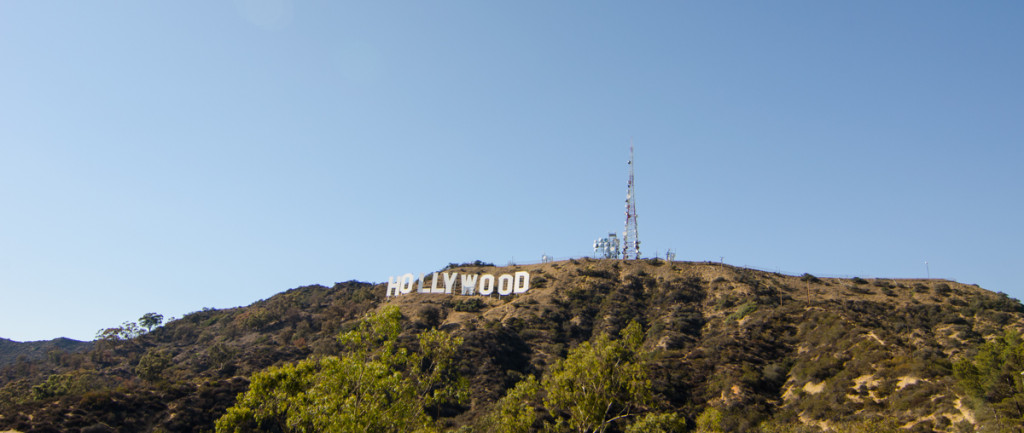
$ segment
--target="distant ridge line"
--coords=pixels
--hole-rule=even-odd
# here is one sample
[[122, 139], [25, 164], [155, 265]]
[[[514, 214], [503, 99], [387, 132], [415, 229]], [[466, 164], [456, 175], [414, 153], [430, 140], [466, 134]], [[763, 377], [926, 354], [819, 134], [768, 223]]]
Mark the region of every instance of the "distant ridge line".
[[[928, 277], [900, 276], [896, 277], [890, 276], [878, 276], [867, 274], [836, 274], [805, 272], [794, 272], [777, 268], [764, 268], [756, 266], [745, 265], [725, 264], [721, 261], [707, 260], [700, 261], [680, 260], [676, 260], [676, 262], [685, 262], [698, 264], [721, 265], [770, 273], [793, 276], [800, 276], [806, 273], [809, 273], [817, 277], [840, 279], [851, 279], [856, 278], [875, 279], [898, 280], [942, 280], [954, 282], [959, 282], [955, 279], [942, 277]], [[616, 260], [610, 259], [597, 258], [589, 256], [569, 256], [567, 257], [549, 257], [549, 261], [554, 262], [574, 260]], [[510, 260], [505, 266], [518, 266], [543, 264], [547, 262], [541, 260], [523, 261]], [[631, 260], [649, 260], [654, 259], [665, 260], [664, 258], [658, 257], [643, 257], [639, 259], [628, 259]]]

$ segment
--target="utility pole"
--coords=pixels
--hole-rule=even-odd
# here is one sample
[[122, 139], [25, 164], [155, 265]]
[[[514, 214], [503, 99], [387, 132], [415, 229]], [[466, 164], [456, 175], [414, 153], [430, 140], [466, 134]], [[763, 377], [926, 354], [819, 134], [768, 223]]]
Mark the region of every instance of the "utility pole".
[[806, 284], [805, 289], [806, 301], [805, 306], [809, 308], [810, 300], [810, 293], [809, 289], [810, 279], [809, 277], [805, 282]]

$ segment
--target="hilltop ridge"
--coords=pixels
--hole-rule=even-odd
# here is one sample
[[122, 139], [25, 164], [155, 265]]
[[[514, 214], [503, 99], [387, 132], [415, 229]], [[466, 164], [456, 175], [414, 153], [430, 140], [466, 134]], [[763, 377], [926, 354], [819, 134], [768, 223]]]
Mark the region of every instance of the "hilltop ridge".
[[[690, 421], [710, 406], [722, 412], [725, 431], [750, 431], [767, 419], [825, 429], [845, 420], [879, 416], [895, 419], [908, 431], [973, 431], [985, 422], [987, 415], [973, 411], [952, 377], [952, 360], [972, 355], [980, 344], [1009, 329], [1024, 330], [1024, 309], [1018, 300], [976, 286], [935, 279], [847, 279], [786, 275], [711, 263], [579, 259], [551, 263], [498, 267], [470, 264], [451, 266], [446, 273], [531, 273], [530, 291], [507, 297], [412, 293], [390, 298], [384, 296], [386, 285], [351, 281], [327, 287], [317, 285], [295, 288], [245, 307], [194, 312], [140, 337], [123, 341], [100, 341], [85, 353], [63, 353], [51, 360], [15, 363], [0, 370], [0, 429], [28, 430], [46, 427], [69, 431], [102, 424], [121, 431], [189, 431], [209, 427], [247, 386], [250, 375], [269, 366], [338, 353], [342, 348], [334, 336], [355, 325], [364, 314], [387, 305], [398, 306], [404, 318], [402, 335], [406, 338], [436, 327], [465, 339], [459, 360], [461, 374], [471, 379], [471, 403], [441, 420], [448, 427], [473, 426], [509, 388], [525, 376], [541, 374], [575, 347], [603, 333], [615, 334], [635, 320], [647, 333], [643, 344], [653, 355], [649, 373], [656, 392]], [[155, 377], [143, 378], [152, 358], [168, 359]]]
[[50, 340], [23, 342], [15, 341], [4, 338], [0, 338], [0, 367], [14, 363], [21, 359], [25, 361], [33, 361], [45, 358], [49, 352], [55, 350], [69, 352], [80, 352], [86, 350], [91, 346], [91, 342], [85, 342], [62, 337]]

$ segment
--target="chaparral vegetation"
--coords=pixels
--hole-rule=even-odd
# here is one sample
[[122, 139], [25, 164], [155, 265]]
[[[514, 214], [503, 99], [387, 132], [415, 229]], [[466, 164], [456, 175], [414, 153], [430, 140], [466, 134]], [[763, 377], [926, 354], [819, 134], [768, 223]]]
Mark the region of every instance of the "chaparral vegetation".
[[792, 276], [707, 263], [582, 259], [502, 268], [484, 263], [452, 264], [445, 270], [462, 274], [530, 272], [531, 290], [505, 297], [414, 293], [387, 299], [384, 285], [353, 282], [296, 288], [243, 308], [198, 311], [177, 319], [150, 312], [135, 322], [100, 330], [94, 343], [34, 345], [0, 341], [0, 431], [35, 432], [618, 432], [1021, 432], [1024, 425], [1024, 308], [1017, 300], [973, 286], [950, 281], [919, 279], [827, 278], [808, 274]]

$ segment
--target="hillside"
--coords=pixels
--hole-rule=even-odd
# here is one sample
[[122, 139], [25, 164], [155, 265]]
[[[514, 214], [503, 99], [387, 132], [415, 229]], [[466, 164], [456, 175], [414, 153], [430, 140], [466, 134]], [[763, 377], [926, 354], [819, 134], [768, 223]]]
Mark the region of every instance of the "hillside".
[[880, 416], [895, 420], [908, 431], [980, 431], [992, 415], [975, 409], [952, 375], [953, 360], [973, 355], [979, 345], [1009, 329], [1024, 329], [1024, 309], [1017, 300], [973, 286], [949, 281], [917, 279], [851, 280], [782, 275], [708, 263], [585, 259], [505, 268], [456, 265], [447, 271], [461, 274], [530, 272], [532, 289], [525, 293], [501, 298], [434, 294], [411, 294], [385, 299], [386, 285], [354, 282], [296, 288], [243, 308], [198, 311], [134, 339], [99, 341], [84, 353], [57, 353], [40, 360], [14, 363], [0, 370], [0, 431], [196, 431], [209, 428], [247, 387], [250, 375], [270, 366], [341, 353], [337, 333], [353, 328], [366, 313], [387, 305], [398, 305], [404, 317], [402, 339], [411, 346], [413, 335], [435, 327], [465, 339], [458, 358], [459, 370], [471, 383], [469, 403], [441, 416], [442, 426], [474, 426], [506, 391], [524, 377], [542, 374], [576, 347], [602, 333], [616, 334], [634, 319], [646, 331], [643, 344], [653, 355], [647, 371], [657, 395], [691, 422], [710, 406], [721, 412], [724, 431], [751, 431], [765, 419], [823, 429], [845, 421]]
[[64, 338], [60, 338], [44, 341], [22, 342], [18, 342], [2, 338], [0, 338], [0, 367], [11, 365], [20, 360], [25, 361], [38, 361], [46, 358], [47, 354], [54, 351], [67, 352], [79, 352], [84, 351], [91, 347], [91, 343]]

